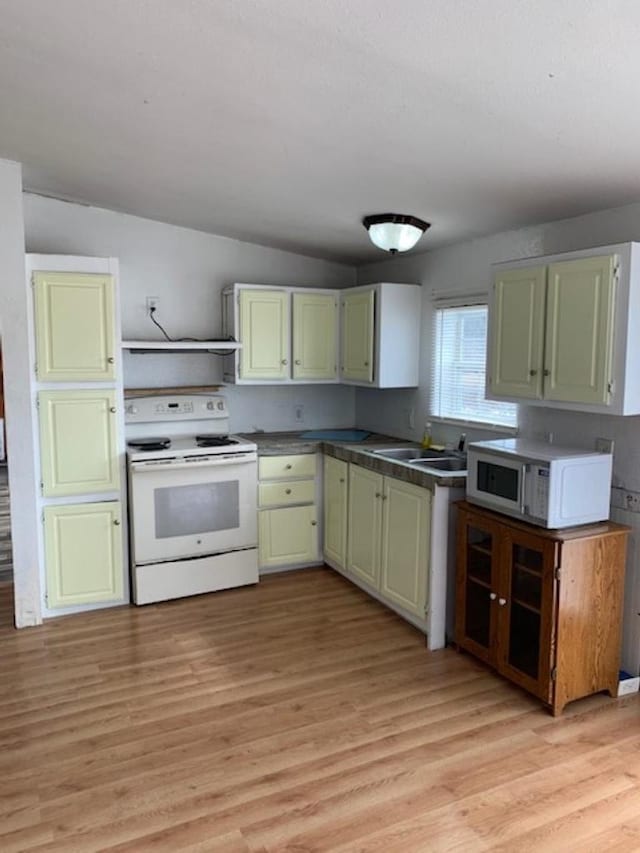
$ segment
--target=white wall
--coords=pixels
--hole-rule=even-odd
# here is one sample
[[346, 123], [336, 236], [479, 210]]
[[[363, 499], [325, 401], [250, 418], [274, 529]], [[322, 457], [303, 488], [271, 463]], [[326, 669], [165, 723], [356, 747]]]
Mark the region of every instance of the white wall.
[[[501, 261], [574, 250], [630, 241], [640, 241], [640, 203], [574, 218], [498, 234], [424, 253], [395, 258], [361, 268], [358, 272], [358, 284], [380, 281], [400, 281], [421, 283], [423, 287], [422, 349], [420, 387], [414, 390], [380, 391], [358, 389], [356, 396], [356, 421], [358, 426], [419, 439], [428, 410], [433, 294], [475, 293], [488, 290], [492, 264]], [[629, 545], [624, 651], [624, 667], [637, 673], [640, 666], [640, 545], [640, 417], [616, 417], [521, 406], [519, 424], [522, 436], [538, 437], [547, 430], [554, 433], [554, 443], [593, 449], [596, 436], [615, 439], [612, 518], [633, 527]], [[459, 428], [434, 425], [434, 437], [451, 440], [460, 432]], [[468, 429], [469, 440], [491, 437], [488, 432]], [[415, 429], [408, 427], [408, 415], [415, 410]], [[428, 244], [428, 232], [423, 241]]]
[[[187, 229], [111, 211], [25, 194], [24, 203], [27, 252], [119, 257], [120, 273], [123, 339], [154, 339], [162, 336], [146, 316], [145, 297], [156, 296], [160, 301], [157, 317], [172, 337], [216, 338], [221, 334], [221, 289], [235, 281], [281, 285], [343, 287], [355, 284], [355, 270], [351, 267]], [[355, 390], [346, 386], [306, 386], [257, 388], [245, 387], [226, 387], [233, 431], [301, 429], [294, 419], [294, 405], [304, 405], [304, 426], [323, 427], [353, 426], [355, 416]], [[125, 353], [124, 374], [126, 388], [215, 384], [222, 381], [221, 359], [211, 355], [140, 355]]]
[[16, 163], [0, 160], [0, 265], [2, 279], [0, 283], [0, 329], [2, 341], [9, 481], [10, 490], [16, 626], [22, 627], [41, 622], [37, 541], [38, 525], [35, 463], [34, 458], [35, 438], [32, 403], [29, 355], [28, 292], [25, 279], [21, 167]]

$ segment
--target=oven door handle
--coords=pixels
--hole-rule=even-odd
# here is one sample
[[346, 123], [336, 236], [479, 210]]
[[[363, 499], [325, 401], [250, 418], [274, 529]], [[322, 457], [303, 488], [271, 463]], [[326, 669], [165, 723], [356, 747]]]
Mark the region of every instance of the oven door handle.
[[192, 469], [198, 469], [208, 467], [227, 467], [250, 463], [257, 460], [256, 454], [251, 453], [244, 456], [237, 456], [232, 458], [220, 459], [209, 459], [196, 462], [176, 462], [160, 463], [148, 461], [138, 462], [131, 462], [130, 467], [133, 472], [170, 471]]

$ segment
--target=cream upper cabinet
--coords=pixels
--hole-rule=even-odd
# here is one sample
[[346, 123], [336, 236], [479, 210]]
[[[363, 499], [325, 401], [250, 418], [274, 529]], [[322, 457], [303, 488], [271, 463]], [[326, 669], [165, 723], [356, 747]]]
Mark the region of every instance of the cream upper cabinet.
[[383, 282], [341, 291], [341, 382], [378, 388], [415, 387], [419, 382], [421, 306], [421, 289], [418, 285]]
[[490, 335], [489, 372], [490, 389], [493, 394], [539, 399], [542, 395], [543, 372], [542, 365], [545, 325], [545, 296], [547, 271], [545, 266], [501, 271], [495, 275], [493, 290], [492, 330]]
[[223, 336], [237, 339], [242, 345], [242, 349], [223, 358], [224, 381], [245, 384], [331, 383], [338, 382], [338, 292], [312, 289], [285, 287], [277, 289], [259, 285], [235, 284], [222, 293]]
[[605, 404], [609, 400], [612, 366], [614, 299], [615, 295], [614, 274], [615, 258], [611, 255], [554, 263], [549, 266], [548, 279], [544, 395], [549, 400]]
[[120, 483], [116, 436], [116, 410], [114, 390], [41, 391], [38, 396], [40, 423], [41, 472], [43, 497], [51, 497], [97, 493], [117, 490]]
[[380, 591], [384, 596], [423, 620], [426, 614], [429, 561], [431, 507], [431, 493], [426, 489], [385, 476], [383, 494], [382, 537]]
[[640, 374], [637, 367], [640, 362], [640, 243], [627, 243], [529, 260], [500, 263], [495, 268], [489, 307], [489, 332], [487, 338], [487, 396], [494, 399], [523, 400], [532, 405], [618, 415], [640, 415]]
[[285, 291], [247, 288], [239, 291], [240, 339], [243, 345], [240, 357], [239, 377], [243, 379], [272, 380], [286, 379], [289, 375], [289, 294]]
[[347, 526], [348, 463], [325, 455], [324, 460], [324, 552], [339, 568], [345, 568], [346, 564]]
[[383, 476], [356, 465], [349, 465], [348, 524], [348, 553], [347, 564], [348, 570], [373, 587], [377, 588], [379, 584], [380, 558], [380, 547]]
[[36, 373], [38, 380], [45, 382], [106, 381], [115, 379], [114, 282], [112, 275], [62, 272], [35, 272], [33, 276], [36, 342]]
[[49, 608], [59, 608], [71, 605], [86, 604], [120, 600], [123, 596], [123, 573], [121, 523], [121, 505], [118, 501], [106, 502], [47, 506], [44, 510], [44, 530], [46, 561], [46, 600]]
[[297, 291], [292, 294], [293, 306], [293, 361], [292, 374], [294, 380], [310, 380], [335, 379], [337, 375], [337, 334], [338, 304], [337, 295], [332, 294]]
[[372, 383], [374, 373], [374, 319], [375, 291], [371, 289], [362, 291], [350, 292], [345, 293], [342, 298], [342, 336], [341, 375], [343, 379]]

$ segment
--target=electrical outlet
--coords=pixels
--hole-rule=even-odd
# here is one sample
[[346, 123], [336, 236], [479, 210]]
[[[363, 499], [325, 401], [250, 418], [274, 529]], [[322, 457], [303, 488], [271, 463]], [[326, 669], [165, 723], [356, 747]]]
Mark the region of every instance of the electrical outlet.
[[146, 311], [148, 316], [153, 311], [157, 312], [159, 309], [159, 298], [154, 296], [148, 296], [146, 299]]
[[304, 423], [304, 406], [299, 404], [294, 406], [294, 419], [296, 423]]
[[595, 448], [597, 452], [604, 453], [613, 453], [615, 444], [614, 440], [605, 438], [596, 438], [595, 443]]

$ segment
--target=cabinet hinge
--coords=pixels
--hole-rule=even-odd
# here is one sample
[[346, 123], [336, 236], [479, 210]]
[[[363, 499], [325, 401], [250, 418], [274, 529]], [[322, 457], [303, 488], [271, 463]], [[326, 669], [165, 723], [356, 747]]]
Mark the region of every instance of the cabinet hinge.
[[554, 579], [559, 580], [561, 576], [561, 567], [557, 566], [559, 567], [555, 567], [554, 572]]
[[[34, 374], [37, 375], [37, 363], [38, 362], [34, 363]], [[39, 407], [39, 402], [36, 398], [36, 406]]]
[[557, 679], [557, 668], [555, 665], [551, 670], [550, 676], [552, 681], [556, 681]]
[[613, 394], [615, 391], [615, 381], [612, 381], [608, 382], [607, 387], [608, 393]]

